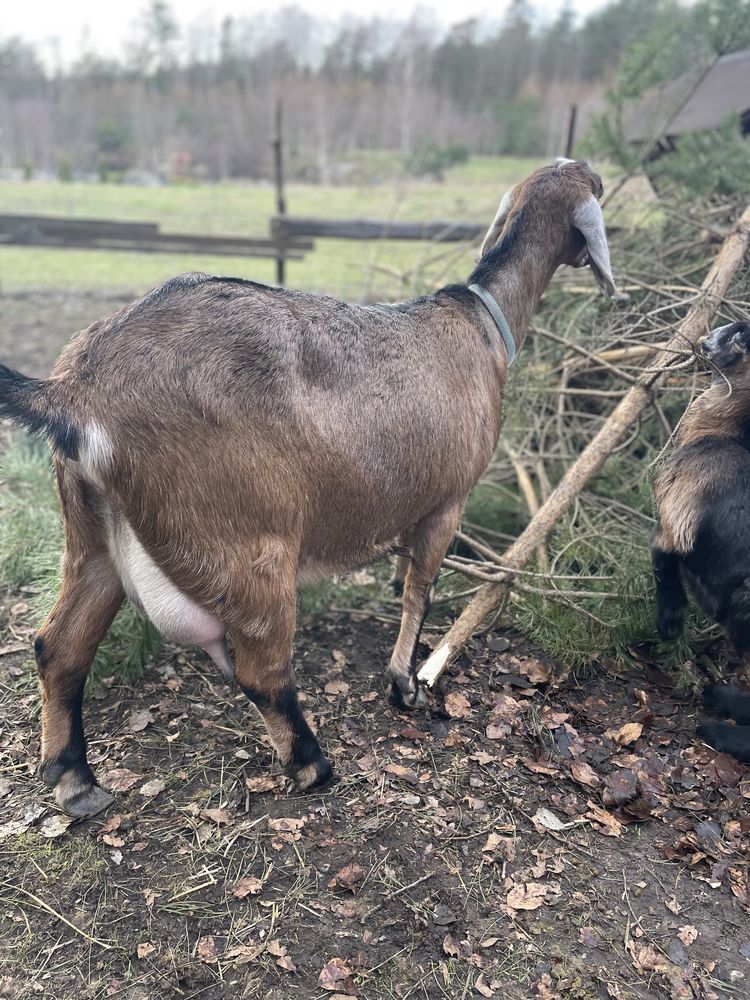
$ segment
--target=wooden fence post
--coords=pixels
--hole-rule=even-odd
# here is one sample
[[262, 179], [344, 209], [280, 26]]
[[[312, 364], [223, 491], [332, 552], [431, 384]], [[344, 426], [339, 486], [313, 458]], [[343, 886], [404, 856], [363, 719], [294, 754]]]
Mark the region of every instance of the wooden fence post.
[[[282, 129], [283, 112], [281, 98], [277, 98], [275, 105], [274, 120], [274, 131], [271, 143], [273, 152], [273, 167], [276, 198], [276, 214], [283, 217], [286, 213], [286, 203], [284, 191]], [[281, 252], [276, 260], [276, 280], [279, 285], [285, 285], [285, 257]]]

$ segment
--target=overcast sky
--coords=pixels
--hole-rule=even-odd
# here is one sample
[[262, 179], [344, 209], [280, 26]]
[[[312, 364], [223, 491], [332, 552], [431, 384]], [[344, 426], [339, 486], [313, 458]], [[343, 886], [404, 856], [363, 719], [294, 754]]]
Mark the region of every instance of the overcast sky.
[[[121, 51], [122, 42], [131, 32], [134, 18], [146, 4], [138, 1], [118, 3], [107, 0], [3, 0], [0, 18], [0, 38], [16, 35], [40, 45], [46, 60], [51, 58], [56, 47], [65, 63], [75, 58], [85, 35], [89, 37], [91, 46], [103, 54], [116, 55]], [[212, 4], [202, 0], [174, 0], [172, 7], [183, 27], [198, 20], [218, 24], [225, 15], [246, 16], [279, 6], [271, 0], [217, 0]], [[375, 14], [403, 19], [415, 3], [386, 0], [292, 0], [296, 5], [319, 16], [335, 20], [346, 14], [367, 17]], [[499, 18], [507, 4], [502, 0], [428, 0], [419, 6], [434, 10], [438, 19], [446, 26], [473, 16]], [[565, 0], [532, 0], [532, 6], [546, 17], [553, 17]], [[606, 0], [572, 0], [571, 5], [582, 16], [602, 6]]]

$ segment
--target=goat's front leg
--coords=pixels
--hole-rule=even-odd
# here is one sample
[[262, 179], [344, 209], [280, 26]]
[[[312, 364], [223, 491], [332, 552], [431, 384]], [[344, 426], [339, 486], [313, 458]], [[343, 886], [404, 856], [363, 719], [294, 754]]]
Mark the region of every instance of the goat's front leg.
[[43, 782], [54, 788], [56, 801], [66, 813], [80, 818], [95, 815], [112, 802], [112, 796], [98, 786], [87, 761], [82, 715], [82, 702], [86, 679], [98, 645], [106, 633], [124, 597], [118, 576], [106, 553], [90, 556], [83, 555], [64, 561], [62, 585], [57, 601], [34, 641], [42, 699], [42, 754], [40, 772]]
[[386, 674], [390, 700], [400, 708], [413, 708], [425, 701], [416, 676], [417, 647], [422, 625], [431, 605], [441, 563], [456, 530], [461, 515], [461, 506], [456, 506], [430, 516], [417, 524], [410, 533], [408, 540], [411, 556], [404, 583], [402, 620], [399, 633]]
[[653, 570], [656, 585], [657, 625], [659, 636], [666, 641], [675, 639], [682, 630], [687, 600], [680, 570], [680, 556], [675, 553], [663, 550], [653, 543], [651, 551]]
[[250, 622], [263, 623], [260, 627], [250, 627], [244, 631], [233, 630], [235, 653], [235, 679], [262, 717], [271, 740], [287, 773], [301, 790], [324, 784], [331, 776], [332, 770], [302, 712], [295, 687], [291, 659], [295, 620], [295, 593], [293, 583], [288, 594], [257, 594]]

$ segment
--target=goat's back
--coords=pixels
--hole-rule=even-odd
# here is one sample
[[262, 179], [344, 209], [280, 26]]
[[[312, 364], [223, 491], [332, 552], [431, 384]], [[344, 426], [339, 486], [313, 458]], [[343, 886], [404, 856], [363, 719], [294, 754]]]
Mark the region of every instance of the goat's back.
[[[301, 554], [335, 569], [368, 559], [405, 528], [450, 502], [464, 499], [489, 460], [499, 431], [501, 373], [478, 332], [449, 298], [420, 300], [399, 307], [350, 305], [330, 298], [202, 275], [185, 275], [80, 334], [63, 353], [53, 373], [50, 389], [89, 435], [92, 427], [108, 441], [110, 463], [100, 469], [96, 484], [106, 498], [122, 509], [148, 550], [175, 527], [175, 506], [189, 506], [198, 521], [224, 524], [238, 536], [263, 530], [273, 536], [298, 537]], [[196, 534], [191, 523], [182, 534]]]

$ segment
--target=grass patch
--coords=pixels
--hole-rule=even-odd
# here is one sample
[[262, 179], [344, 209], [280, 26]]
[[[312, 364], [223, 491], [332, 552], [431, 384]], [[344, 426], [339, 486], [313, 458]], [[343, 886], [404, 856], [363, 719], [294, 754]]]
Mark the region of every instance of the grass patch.
[[[62, 525], [49, 454], [45, 446], [36, 440], [18, 433], [2, 457], [2, 486], [0, 490], [0, 584], [13, 589], [28, 588], [32, 625], [39, 627], [51, 609], [60, 586], [60, 564], [63, 547]], [[145, 668], [159, 653], [162, 643], [154, 627], [126, 601], [100, 646], [92, 667], [91, 680], [94, 684], [97, 677], [116, 673], [126, 684], [137, 680]]]

